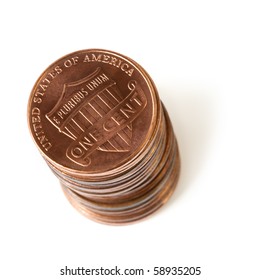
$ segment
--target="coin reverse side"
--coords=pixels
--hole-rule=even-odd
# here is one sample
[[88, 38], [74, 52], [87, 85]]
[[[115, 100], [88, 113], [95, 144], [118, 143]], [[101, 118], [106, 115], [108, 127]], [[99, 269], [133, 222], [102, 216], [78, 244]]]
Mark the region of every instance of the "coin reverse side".
[[130, 160], [142, 150], [152, 135], [160, 109], [158, 108], [159, 100], [155, 87], [147, 73], [137, 63], [126, 57], [116, 53], [104, 50], [92, 49], [72, 53], [56, 61], [45, 70], [35, 84], [31, 93], [28, 106], [28, 121], [33, 138], [44, 157], [57, 166], [74, 172], [101, 173], [116, 168]]

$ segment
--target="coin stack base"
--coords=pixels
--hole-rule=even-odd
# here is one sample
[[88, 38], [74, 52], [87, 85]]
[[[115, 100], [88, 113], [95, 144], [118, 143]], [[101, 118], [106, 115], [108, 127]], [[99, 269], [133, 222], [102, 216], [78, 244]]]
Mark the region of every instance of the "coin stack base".
[[28, 105], [28, 119], [30, 130], [34, 140], [47, 164], [60, 181], [62, 189], [69, 202], [81, 213], [92, 220], [102, 223], [116, 225], [129, 224], [145, 218], [153, 213], [168, 201], [176, 186], [180, 171], [180, 160], [177, 142], [168, 113], [160, 100], [154, 83], [142, 67], [132, 60], [117, 53], [103, 50], [92, 49], [76, 52], [68, 55], [53, 63], [40, 77], [33, 88]]

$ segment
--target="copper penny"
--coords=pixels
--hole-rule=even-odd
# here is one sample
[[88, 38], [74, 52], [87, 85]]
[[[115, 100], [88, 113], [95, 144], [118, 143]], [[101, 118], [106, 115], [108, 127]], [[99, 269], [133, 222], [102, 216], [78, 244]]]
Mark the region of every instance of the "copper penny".
[[115, 168], [126, 162], [143, 148], [147, 141], [152, 135], [160, 108], [158, 108], [158, 97], [150, 78], [140, 66], [129, 58], [113, 52], [93, 49], [80, 51], [68, 55], [56, 61], [45, 70], [36, 83], [32, 90], [29, 102], [28, 118], [32, 135], [43, 156], [49, 161], [69, 171], [88, 173], [101, 173]]

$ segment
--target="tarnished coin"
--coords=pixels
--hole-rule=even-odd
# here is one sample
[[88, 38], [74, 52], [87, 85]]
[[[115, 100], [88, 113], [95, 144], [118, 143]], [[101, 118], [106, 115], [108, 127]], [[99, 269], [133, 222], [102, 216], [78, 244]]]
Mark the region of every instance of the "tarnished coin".
[[91, 49], [75, 52], [65, 56], [55, 62], [46, 69], [37, 81], [32, 90], [28, 105], [28, 123], [33, 138], [47, 164], [59, 179], [64, 193], [73, 206], [86, 216], [96, 221], [108, 224], [123, 224], [135, 222], [153, 213], [165, 203], [173, 192], [179, 176], [180, 164], [177, 141], [168, 115], [160, 100], [155, 86], [150, 77], [142, 67], [131, 59], [118, 53], [99, 49]]

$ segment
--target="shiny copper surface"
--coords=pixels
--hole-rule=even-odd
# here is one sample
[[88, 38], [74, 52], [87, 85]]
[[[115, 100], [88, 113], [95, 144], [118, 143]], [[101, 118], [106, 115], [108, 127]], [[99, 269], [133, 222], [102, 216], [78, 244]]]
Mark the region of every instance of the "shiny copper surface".
[[73, 206], [86, 216], [96, 221], [108, 224], [121, 224], [132, 223], [145, 217], [157, 210], [168, 200], [176, 185], [179, 176], [180, 162], [177, 142], [167, 113], [159, 98], [155, 85], [149, 76], [142, 67], [132, 60], [120, 54], [105, 50], [91, 49], [76, 52], [63, 57], [55, 62], [46, 69], [35, 84], [31, 93], [28, 105], [28, 122], [32, 136], [42, 155], [53, 172], [59, 178], [63, 191]]

